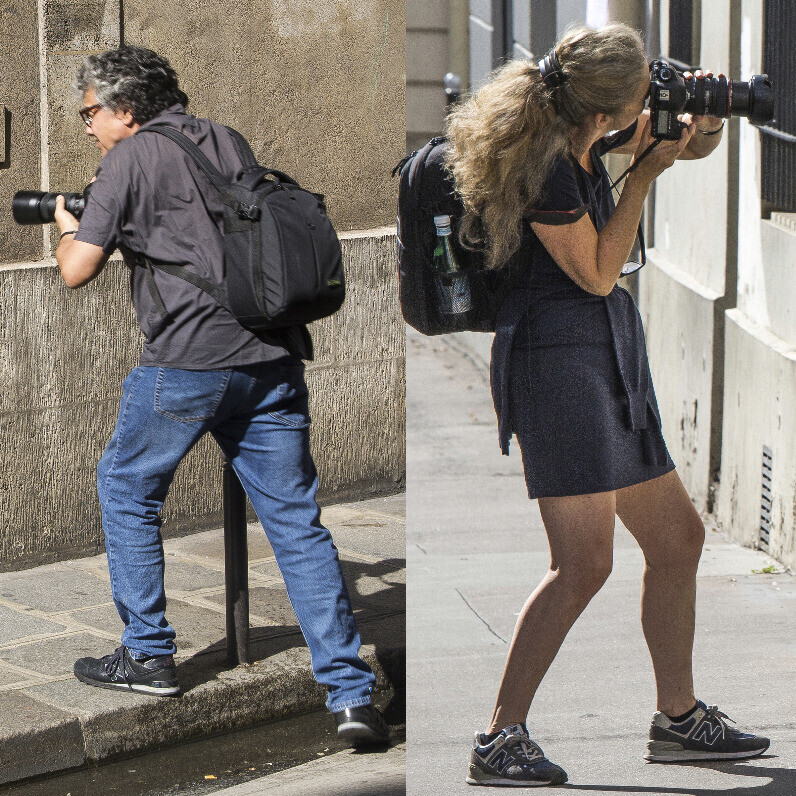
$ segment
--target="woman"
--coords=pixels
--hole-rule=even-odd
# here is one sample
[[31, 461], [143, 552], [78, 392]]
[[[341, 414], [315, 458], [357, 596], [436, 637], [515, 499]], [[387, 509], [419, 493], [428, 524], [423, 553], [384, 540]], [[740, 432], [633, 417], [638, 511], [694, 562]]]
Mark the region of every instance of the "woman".
[[[657, 762], [750, 757], [764, 752], [770, 741], [730, 729], [721, 713], [694, 698], [692, 674], [696, 572], [705, 530], [674, 468], [662, 436], [639, 314], [629, 294], [616, 284], [634, 244], [644, 201], [653, 180], [676, 160], [706, 157], [719, 143], [724, 121], [711, 117], [690, 118], [679, 141], [663, 141], [641, 158], [653, 142], [645, 101], [649, 90], [648, 64], [640, 37], [624, 25], [612, 24], [599, 30], [581, 28], [568, 32], [540, 65], [519, 60], [506, 64], [483, 89], [452, 114], [449, 123], [449, 166], [466, 206], [460, 233], [463, 245], [486, 248], [491, 268], [510, 264], [522, 274], [499, 313], [492, 355], [492, 383], [502, 449], [507, 455], [510, 435], [517, 434], [530, 498], [537, 498], [551, 549], [551, 567], [519, 615], [490, 726], [475, 737], [467, 782], [486, 785], [561, 784], [568, 778], [563, 769], [548, 761], [524, 725], [535, 693], [570, 628], [611, 572], [615, 515], [637, 539], [645, 557], [642, 622], [656, 677], [657, 701], [646, 758]], [[616, 206], [601, 156], [609, 151], [636, 155], [636, 168], [628, 175]]]

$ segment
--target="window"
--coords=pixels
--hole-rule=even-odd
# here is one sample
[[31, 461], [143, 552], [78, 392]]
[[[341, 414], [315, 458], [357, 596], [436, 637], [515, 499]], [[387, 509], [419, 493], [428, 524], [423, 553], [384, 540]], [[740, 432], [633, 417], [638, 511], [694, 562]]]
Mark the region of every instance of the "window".
[[796, 50], [793, 45], [796, 34], [796, 6], [792, 0], [767, 0], [765, 4], [763, 68], [773, 83], [775, 99], [775, 119], [761, 129], [762, 165], [762, 196], [763, 208], [766, 215], [773, 210], [796, 213], [796, 100]]
[[694, 11], [694, 5], [693, 0], [670, 0], [669, 7], [669, 39], [668, 56], [675, 61], [679, 62], [678, 66], [694, 65], [698, 61], [698, 56], [695, 52], [694, 43], [695, 38]]

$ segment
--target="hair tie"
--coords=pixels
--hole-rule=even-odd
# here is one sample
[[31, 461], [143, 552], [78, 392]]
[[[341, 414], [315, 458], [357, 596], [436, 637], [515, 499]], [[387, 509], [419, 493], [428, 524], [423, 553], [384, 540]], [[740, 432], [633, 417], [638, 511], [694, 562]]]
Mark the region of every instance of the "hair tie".
[[551, 49], [545, 57], [537, 63], [540, 70], [543, 81], [547, 88], [551, 90], [567, 82], [567, 77], [555, 52], [555, 49]]

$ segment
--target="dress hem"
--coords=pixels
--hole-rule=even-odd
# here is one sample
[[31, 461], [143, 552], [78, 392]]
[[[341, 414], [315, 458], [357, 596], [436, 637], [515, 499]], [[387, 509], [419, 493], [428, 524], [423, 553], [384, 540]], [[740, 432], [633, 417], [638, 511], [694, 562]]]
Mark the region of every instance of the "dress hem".
[[639, 478], [635, 477], [630, 479], [615, 486], [578, 491], [560, 492], [556, 491], [555, 493], [548, 491], [533, 493], [530, 488], [527, 489], [529, 500], [535, 500], [539, 498], [558, 497], [570, 497], [615, 491], [644, 483], [653, 480], [677, 469], [673, 462], [671, 466], [661, 467], [659, 472], [653, 475], [649, 475], [649, 471], [644, 475], [647, 477]]

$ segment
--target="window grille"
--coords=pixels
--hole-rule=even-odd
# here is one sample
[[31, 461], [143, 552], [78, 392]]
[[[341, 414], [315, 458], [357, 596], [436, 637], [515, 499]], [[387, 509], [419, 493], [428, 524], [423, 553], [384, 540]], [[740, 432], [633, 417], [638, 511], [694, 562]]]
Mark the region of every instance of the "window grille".
[[693, 46], [694, 34], [694, 17], [693, 0], [670, 0], [669, 9], [669, 42], [668, 53], [669, 57], [685, 64], [694, 64], [694, 50]]
[[775, 119], [761, 128], [761, 187], [763, 204], [767, 211], [775, 210], [787, 212], [796, 212], [796, 100], [796, 49], [793, 45], [796, 35], [796, 4], [791, 0], [765, 0], [763, 67], [774, 85], [775, 105]]
[[772, 473], [773, 457], [772, 450], [764, 445], [762, 451], [761, 507], [760, 526], [758, 541], [758, 546], [762, 549], [767, 551], [769, 547], [772, 513]]

